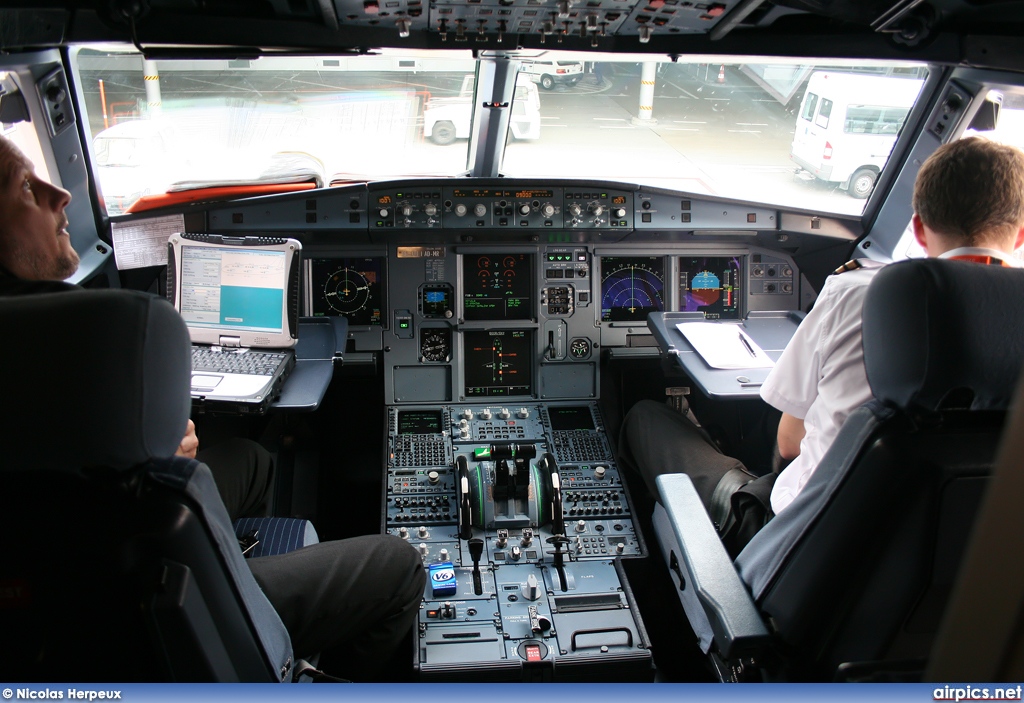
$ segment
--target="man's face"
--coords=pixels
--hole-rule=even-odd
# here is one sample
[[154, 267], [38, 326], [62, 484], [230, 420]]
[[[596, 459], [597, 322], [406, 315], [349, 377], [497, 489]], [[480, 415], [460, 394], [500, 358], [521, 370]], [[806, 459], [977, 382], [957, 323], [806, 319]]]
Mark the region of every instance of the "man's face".
[[35, 174], [33, 164], [10, 142], [0, 137], [0, 264], [12, 274], [25, 280], [63, 280], [78, 270], [79, 258], [72, 245], [66, 228], [68, 223], [64, 210], [71, 198], [68, 192], [41, 179]]

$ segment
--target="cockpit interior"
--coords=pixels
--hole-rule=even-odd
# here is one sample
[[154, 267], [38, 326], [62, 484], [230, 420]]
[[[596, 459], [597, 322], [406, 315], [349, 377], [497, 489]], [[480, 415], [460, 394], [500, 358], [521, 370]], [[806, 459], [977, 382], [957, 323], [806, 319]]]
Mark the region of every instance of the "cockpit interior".
[[[383, 678], [395, 682], [596, 682], [855, 681], [1012, 680], [1022, 671], [1018, 615], [1006, 615], [1007, 631], [953, 635], [954, 607], [981, 607], [965, 583], [982, 547], [968, 539], [994, 474], [1008, 399], [979, 441], [977, 424], [915, 425], [912, 444], [880, 439], [857, 456], [944, 477], [923, 482], [942, 508], [918, 530], [875, 521], [891, 504], [841, 504], [868, 524], [843, 532], [823, 514], [773, 578], [800, 598], [752, 582], [723, 550], [701, 505], [650, 491], [619, 451], [622, 418], [641, 400], [654, 400], [693, 416], [718, 448], [760, 476], [777, 470], [776, 435], [780, 413], [761, 400], [759, 389], [832, 272], [854, 258], [886, 264], [925, 258], [910, 228], [914, 179], [923, 161], [942, 144], [973, 134], [1024, 147], [1024, 3], [971, 0], [258, 0], [82, 0], [7, 4], [0, 11], [0, 124], [43, 177], [69, 191], [68, 232], [81, 264], [68, 281], [90, 290], [128, 289], [167, 299], [216, 348], [239, 346], [215, 322], [244, 329], [242, 347], [286, 347], [286, 363], [255, 396], [210, 374], [192, 375], [191, 412], [202, 445], [237, 435], [257, 441], [275, 456], [273, 516], [311, 521], [321, 541], [384, 533], [410, 542], [428, 579], [415, 625]], [[12, 613], [3, 648], [7, 679], [61, 677], [61, 666], [29, 637], [32, 577], [0, 565], [0, 621]], [[206, 668], [189, 668], [172, 657], [143, 676], [157, 680], [281, 680], [255, 646], [249, 668], [207, 657]], [[686, 325], [711, 323], [714, 330], [739, 330], [740, 358], [708, 359]], [[74, 363], [54, 373], [72, 390], [85, 370]], [[75, 394], [44, 401], [91, 406], [92, 398]], [[27, 483], [3, 489], [12, 511]], [[268, 304], [270, 313], [251, 323], [254, 301]], [[998, 561], [1017, 562], [1014, 536]], [[5, 321], [13, 354], [22, 335]], [[55, 559], [65, 547], [57, 543], [36, 558]], [[979, 648], [969, 656], [954, 646], [966, 640]]]

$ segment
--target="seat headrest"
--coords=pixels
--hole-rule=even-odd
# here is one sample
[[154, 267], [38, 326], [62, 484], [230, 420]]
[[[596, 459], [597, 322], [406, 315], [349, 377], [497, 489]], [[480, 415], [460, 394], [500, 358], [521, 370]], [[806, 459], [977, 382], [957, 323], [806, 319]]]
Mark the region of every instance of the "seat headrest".
[[56, 293], [0, 298], [0, 325], [6, 332], [0, 355], [6, 421], [0, 423], [0, 443], [5, 469], [74, 469], [93, 466], [127, 469], [150, 458], [172, 456], [184, 435], [190, 411], [190, 340], [184, 321], [166, 300], [139, 292], [120, 290], [82, 290]]
[[968, 406], [973, 409], [1006, 409], [1011, 401], [1024, 358], [1024, 270], [955, 260], [925, 259], [900, 262], [884, 267], [871, 282], [865, 301], [863, 315], [864, 358], [870, 387], [877, 399], [905, 409], [933, 411], [945, 407]]

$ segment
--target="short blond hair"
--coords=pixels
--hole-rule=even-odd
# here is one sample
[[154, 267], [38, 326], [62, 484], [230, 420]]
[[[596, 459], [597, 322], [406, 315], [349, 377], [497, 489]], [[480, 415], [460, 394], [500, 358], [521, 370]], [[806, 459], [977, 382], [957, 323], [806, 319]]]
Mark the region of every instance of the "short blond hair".
[[940, 146], [923, 164], [916, 179], [913, 197], [913, 208], [925, 225], [938, 234], [961, 246], [983, 246], [1016, 234], [1024, 225], [1024, 152], [1017, 148], [979, 137], [970, 137]]

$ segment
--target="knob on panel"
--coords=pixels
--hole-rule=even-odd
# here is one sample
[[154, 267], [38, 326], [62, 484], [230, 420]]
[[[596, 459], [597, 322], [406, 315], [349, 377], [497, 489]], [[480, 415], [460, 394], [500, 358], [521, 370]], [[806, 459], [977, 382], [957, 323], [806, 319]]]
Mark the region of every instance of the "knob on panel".
[[541, 213], [543, 217], [548, 218], [552, 217], [555, 213], [555, 209], [553, 205], [549, 203], [545, 203], [541, 208]]
[[474, 206], [474, 214], [478, 217], [483, 217], [487, 212], [487, 208], [483, 203], [479, 203]]
[[457, 217], [461, 217], [466, 215], [468, 211], [467, 206], [464, 204], [460, 203], [454, 206], [454, 211]]

